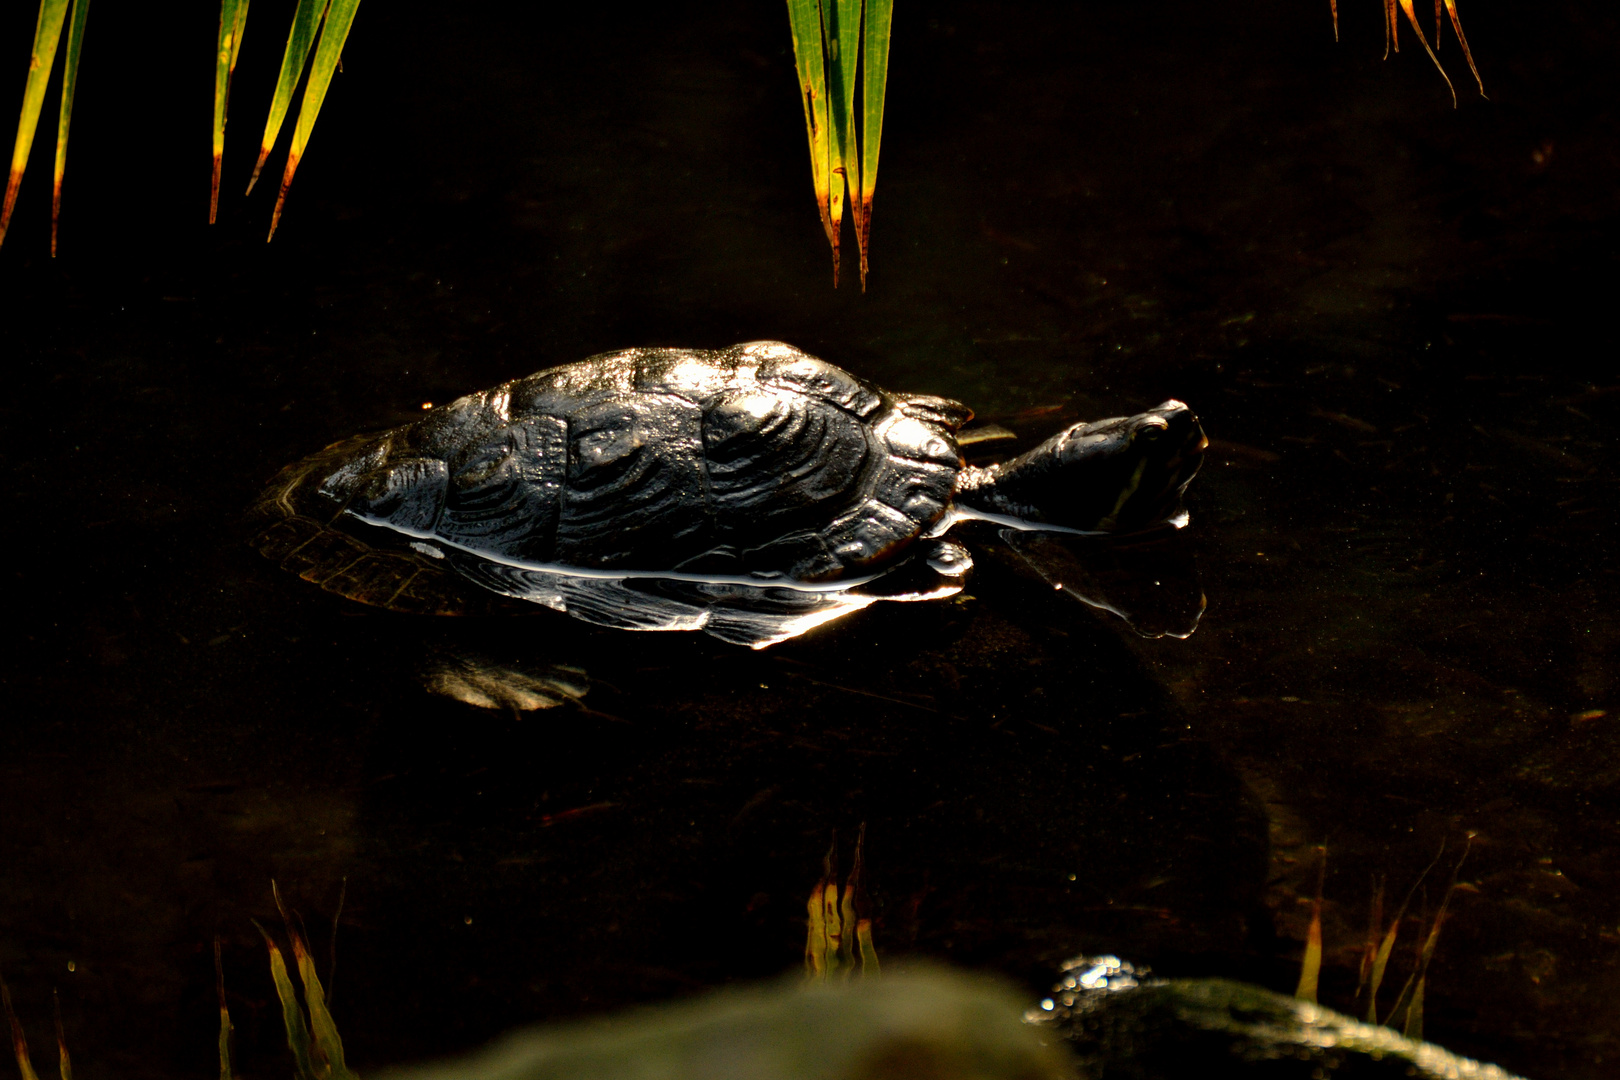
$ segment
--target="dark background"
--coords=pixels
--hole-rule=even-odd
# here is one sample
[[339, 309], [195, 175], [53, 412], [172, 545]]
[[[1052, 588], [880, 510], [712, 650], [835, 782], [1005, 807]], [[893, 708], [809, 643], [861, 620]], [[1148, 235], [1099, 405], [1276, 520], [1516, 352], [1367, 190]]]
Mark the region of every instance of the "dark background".
[[[56, 986], [81, 1076], [205, 1074], [214, 1067], [211, 939], [222, 936], [244, 1072], [274, 1076], [287, 1067], [257, 935], [274, 875], [308, 920], [323, 960], [340, 880], [349, 878], [334, 1008], [357, 1069], [465, 1048], [519, 1023], [667, 997], [797, 964], [804, 900], [829, 842], [865, 821], [878, 950], [999, 969], [1039, 992], [1064, 955], [1106, 949], [1169, 974], [1224, 973], [1292, 989], [1319, 844], [1328, 844], [1324, 1002], [1349, 1008], [1373, 878], [1398, 901], [1445, 840], [1448, 854], [1416, 898], [1382, 1002], [1387, 1009], [1467, 834], [1476, 833], [1429, 978], [1427, 1035], [1533, 1076], [1604, 1077], [1620, 1051], [1620, 817], [1615, 532], [1616, 17], [1607, 5], [1474, 3], [1461, 12], [1491, 99], [1477, 96], [1449, 32], [1442, 50], [1460, 108], [1409, 33], [1385, 63], [1378, 3], [1342, 3], [1338, 45], [1324, 3], [898, 6], [868, 292], [830, 286], [781, 4], [709, 4], [659, 10], [363, 4], [274, 244], [264, 245], [280, 156], [251, 198], [241, 198], [292, 4], [254, 3], [236, 80], [219, 225], [206, 226], [214, 8], [103, 3], [90, 12], [57, 260], [47, 258], [51, 99], [0, 266], [6, 393], [0, 402], [11, 595], [0, 678], [0, 964], [43, 1064]], [[1194, 404], [1216, 444], [1191, 500], [1210, 613], [1191, 640], [1142, 643], [986, 557], [963, 602], [879, 607], [763, 655], [679, 635], [626, 636], [550, 618], [412, 622], [338, 603], [254, 556], [240, 514], [278, 467], [332, 441], [503, 379], [627, 344], [719, 345], [781, 337], [892, 389], [955, 396], [1032, 442], [1073, 417], [1115, 415], [1176, 395]], [[585, 668], [589, 706], [504, 718], [426, 695], [416, 672], [442, 653]], [[21, 84], [34, 12], [16, 4], [0, 25], [0, 71]]]

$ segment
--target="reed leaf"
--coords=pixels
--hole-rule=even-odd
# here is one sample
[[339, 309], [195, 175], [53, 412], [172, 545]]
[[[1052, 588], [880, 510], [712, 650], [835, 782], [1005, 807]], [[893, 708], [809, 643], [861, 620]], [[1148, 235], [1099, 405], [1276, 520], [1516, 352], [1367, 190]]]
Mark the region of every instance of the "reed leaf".
[[299, 928], [289, 921], [287, 926], [304, 992], [304, 997], [313, 1034], [315, 1052], [328, 1064], [327, 1080], [357, 1080], [346, 1066], [342, 1042], [325, 1000], [325, 996], [307, 941]]
[[42, 108], [46, 86], [54, 61], [69, 0], [41, 0], [20, 117], [4, 199], [0, 206], [0, 245], [5, 240], [21, 180], [24, 173]]
[[263, 936], [268, 950], [271, 972], [281, 1006], [288, 1045], [294, 1057], [295, 1080], [318, 1080], [311, 1060], [311, 1037], [282, 953], [271, 935], [255, 920], [253, 924]]
[[825, 48], [830, 132], [828, 151], [829, 200], [828, 217], [834, 268], [834, 287], [838, 285], [843, 214], [846, 200], [853, 204], [860, 188], [855, 112], [856, 79], [860, 42], [862, 0], [824, 0], [821, 4], [823, 44]]
[[818, 0], [787, 0], [800, 97], [803, 106], [812, 168], [813, 191], [826, 235], [835, 252], [835, 286], [837, 243], [830, 219], [830, 185], [828, 167], [830, 137], [829, 131], [827, 83], [823, 58], [821, 17]]
[[1313, 1003], [1317, 1003], [1319, 980], [1323, 954], [1321, 917], [1325, 876], [1326, 847], [1318, 846], [1319, 868], [1317, 887], [1312, 906], [1300, 976], [1296, 989], [1295, 998]]
[[22, 1080], [39, 1080], [32, 1065], [23, 1028], [15, 1014], [9, 989], [3, 978], [0, 976], [0, 1002], [9, 1025], [15, 1057]]
[[326, 11], [327, 0], [299, 0], [288, 35], [276, 87], [257, 158], [247, 189], [250, 194], [278, 137], [298, 82], [304, 70], [320, 22]]
[[70, 122], [80, 56], [90, 0], [73, 0], [69, 23], [68, 40], [60, 98], [59, 119], [53, 178], [51, 241], [51, 257], [56, 257], [61, 197], [65, 168]]
[[216, 936], [214, 940], [214, 959], [216, 971], [216, 989], [220, 1022], [218, 1041], [219, 1075], [220, 1080], [234, 1080], [231, 1065], [231, 1044], [234, 1028], [229, 1015], [224, 986], [220, 938]]
[[823, 898], [823, 881], [818, 881], [811, 892], [807, 905], [808, 919], [805, 958], [806, 975], [812, 979], [824, 979], [827, 974], [827, 942]]
[[58, 993], [53, 989], [53, 1010], [56, 1036], [59, 1054], [59, 1072], [61, 1080], [73, 1080], [71, 1060], [66, 1043]]
[[867, 0], [864, 22], [862, 108], [862, 129], [860, 147], [861, 166], [858, 209], [855, 218], [862, 290], [866, 288], [871, 217], [881, 141], [893, 0]]
[[216, 221], [230, 83], [239, 54], [249, 4], [249, 0], [221, 0], [221, 6], [217, 44], [213, 110], [212, 173], [209, 224]]
[[282, 213], [287, 193], [335, 73], [360, 0], [332, 0], [327, 10], [312, 64], [275, 206], [267, 242], [272, 239]]

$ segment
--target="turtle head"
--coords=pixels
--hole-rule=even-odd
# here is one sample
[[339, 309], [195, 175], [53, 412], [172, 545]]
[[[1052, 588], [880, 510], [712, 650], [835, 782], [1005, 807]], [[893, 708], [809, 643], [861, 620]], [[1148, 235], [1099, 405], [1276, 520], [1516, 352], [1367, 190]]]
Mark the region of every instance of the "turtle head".
[[1208, 441], [1193, 411], [1180, 401], [1169, 400], [1141, 414], [1073, 425], [1022, 456], [989, 469], [966, 469], [958, 485], [957, 500], [966, 507], [1016, 518], [1035, 525], [1048, 524], [1088, 531], [1131, 533], [1162, 524], [1185, 524], [1181, 495], [1198, 470]]

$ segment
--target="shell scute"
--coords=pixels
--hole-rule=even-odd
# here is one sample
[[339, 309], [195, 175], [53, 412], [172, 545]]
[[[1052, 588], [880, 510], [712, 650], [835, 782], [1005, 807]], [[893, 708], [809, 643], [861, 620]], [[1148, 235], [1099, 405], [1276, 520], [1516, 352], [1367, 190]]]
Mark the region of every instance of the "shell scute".
[[349, 501], [347, 510], [362, 520], [390, 526], [406, 533], [419, 536], [432, 535], [445, 502], [448, 473], [447, 463], [438, 459], [408, 458], [392, 462], [367, 474]]
[[552, 416], [535, 416], [507, 426], [470, 452], [449, 483], [437, 533], [453, 543], [520, 559], [546, 561], [551, 555], [560, 509], [564, 465], [567, 455], [567, 423]]
[[897, 548], [913, 540], [919, 531], [918, 523], [900, 511], [875, 500], [868, 500], [852, 513], [840, 518], [822, 535], [828, 549], [847, 568], [864, 569], [883, 560]]
[[712, 532], [702, 457], [701, 411], [679, 397], [643, 394], [609, 399], [569, 415], [568, 478], [563, 490], [554, 561], [581, 567], [667, 565], [671, 553], [706, 548], [705, 537]]
[[708, 357], [677, 349], [646, 350], [637, 361], [633, 388], [640, 393], [674, 394], [694, 404], [700, 404], [734, 386], [738, 379], [735, 359], [727, 361], [724, 354]]
[[824, 505], [847, 503], [871, 453], [864, 425], [842, 410], [781, 390], [757, 388], [729, 391], [712, 400], [703, 417], [703, 458], [717, 525], [723, 534], [772, 534], [782, 529], [784, 519], [827, 514]]
[[761, 384], [790, 390], [833, 403], [863, 419], [868, 419], [877, 413], [884, 404], [882, 395], [842, 369], [816, 358], [785, 346], [789, 353], [768, 355], [759, 365], [757, 377]]

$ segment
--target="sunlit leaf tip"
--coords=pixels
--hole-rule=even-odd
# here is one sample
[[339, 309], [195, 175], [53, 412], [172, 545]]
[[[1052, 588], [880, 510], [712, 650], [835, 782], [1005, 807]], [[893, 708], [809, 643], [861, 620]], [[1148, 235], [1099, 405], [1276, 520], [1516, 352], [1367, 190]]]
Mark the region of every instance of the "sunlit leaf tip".
[[231, 1042], [234, 1031], [227, 1005], [225, 992], [220, 939], [217, 935], [214, 939], [214, 960], [216, 972], [216, 990], [220, 1020], [218, 1043], [218, 1049], [220, 1072], [220, 1080], [234, 1080], [231, 1065]]
[[211, 196], [209, 222], [214, 223], [216, 219], [222, 162], [224, 133], [227, 118], [230, 84], [239, 53], [249, 4], [249, 0], [221, 0], [221, 6], [217, 45], [214, 93]]
[[316, 30], [327, 9], [327, 0], [299, 0], [289, 32], [274, 94], [262, 137], [259, 152], [246, 190], [250, 195], [278, 137], [313, 44]]
[[75, 91], [79, 60], [90, 0], [73, 0], [60, 101], [58, 132], [53, 178], [51, 229], [51, 257], [56, 258], [61, 199], [71, 114]]
[[1334, 38], [1336, 43], [1340, 40], [1339, 33], [1337, 6], [1337, 0], [1330, 0], [1330, 9], [1334, 34]]
[[41, 0], [16, 138], [3, 204], [0, 204], [0, 244], [7, 232], [41, 112], [46, 86], [54, 61], [68, 0]]
[[61, 1080], [73, 1080], [71, 1059], [67, 1046], [61, 1012], [59, 997], [57, 993], [53, 988], [53, 1011], [59, 1058], [59, 1072]]
[[9, 989], [4, 979], [0, 976], [0, 1002], [9, 1025], [14, 1053], [22, 1080], [39, 1080], [32, 1065], [23, 1028], [15, 1014]]
[[273, 214], [267, 242], [273, 239], [285, 202], [286, 196], [335, 73], [358, 7], [360, 0], [332, 0], [327, 10], [302, 100], [292, 142]]
[[1430, 45], [1422, 29], [1417, 17], [1414, 6], [1414, 0], [1399, 0], [1400, 7], [1432, 62], [1445, 81], [1453, 100], [1453, 107], [1457, 107], [1458, 103], [1454, 86]]

